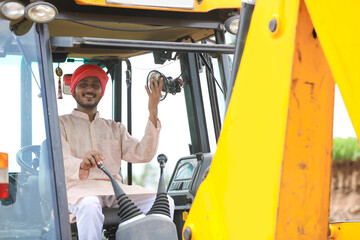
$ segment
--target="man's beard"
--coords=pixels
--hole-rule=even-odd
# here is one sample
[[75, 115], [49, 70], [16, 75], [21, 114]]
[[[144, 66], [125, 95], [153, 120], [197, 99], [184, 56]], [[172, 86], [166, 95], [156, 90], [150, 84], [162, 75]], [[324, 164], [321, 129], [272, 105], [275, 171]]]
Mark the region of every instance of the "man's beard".
[[96, 107], [97, 107], [98, 103], [99, 103], [101, 98], [97, 101], [91, 104], [85, 102], [78, 98], [78, 94], [75, 94], [75, 99], [78, 105], [79, 105], [84, 108], [88, 109], [92, 109]]

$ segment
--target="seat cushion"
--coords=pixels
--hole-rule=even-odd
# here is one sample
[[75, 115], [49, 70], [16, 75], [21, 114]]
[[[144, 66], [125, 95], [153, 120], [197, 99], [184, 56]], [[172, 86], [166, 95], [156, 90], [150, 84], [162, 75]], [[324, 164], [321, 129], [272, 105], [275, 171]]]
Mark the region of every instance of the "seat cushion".
[[[103, 227], [104, 229], [109, 228], [117, 227], [118, 226], [120, 222], [120, 218], [117, 214], [118, 212], [118, 208], [103, 208], [102, 211], [105, 217]], [[72, 223], [71, 224], [71, 230], [72, 234], [77, 233], [77, 227], [76, 222]]]

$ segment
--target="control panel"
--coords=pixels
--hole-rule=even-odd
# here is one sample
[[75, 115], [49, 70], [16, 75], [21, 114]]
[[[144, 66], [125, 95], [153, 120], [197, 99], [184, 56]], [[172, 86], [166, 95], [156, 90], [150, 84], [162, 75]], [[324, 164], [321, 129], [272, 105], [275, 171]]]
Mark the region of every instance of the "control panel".
[[170, 183], [169, 191], [180, 190], [187, 190], [190, 188], [190, 184], [195, 171], [198, 164], [197, 160], [193, 158], [189, 158], [187, 159], [183, 159], [179, 162], [179, 166], [176, 168], [177, 170], [173, 180], [171, 184]]
[[168, 185], [168, 194], [174, 199], [175, 205], [175, 210], [186, 210], [190, 209], [192, 203], [195, 197], [197, 190], [201, 183], [204, 179], [210, 166], [212, 160], [213, 154], [209, 153], [199, 153], [179, 159], [175, 167], [175, 169]]

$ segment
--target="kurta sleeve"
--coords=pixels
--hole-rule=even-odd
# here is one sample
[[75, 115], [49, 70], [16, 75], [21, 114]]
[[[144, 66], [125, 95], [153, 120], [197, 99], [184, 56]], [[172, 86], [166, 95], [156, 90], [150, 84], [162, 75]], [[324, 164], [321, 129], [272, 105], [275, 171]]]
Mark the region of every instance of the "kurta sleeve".
[[75, 157], [72, 155], [70, 146], [67, 140], [67, 136], [63, 120], [60, 117], [60, 127], [61, 139], [63, 154], [65, 177], [67, 181], [72, 180], [85, 180], [87, 179], [89, 174], [89, 170], [86, 170], [80, 169], [80, 165], [83, 159]]
[[157, 151], [158, 147], [160, 130], [161, 128], [161, 124], [159, 120], [157, 120], [157, 129], [154, 125], [150, 120], [148, 120], [143, 138], [140, 141], [130, 135], [125, 128], [124, 124], [120, 124], [120, 132], [122, 144], [122, 159], [129, 162], [136, 163], [142, 163], [151, 161], [155, 155]]

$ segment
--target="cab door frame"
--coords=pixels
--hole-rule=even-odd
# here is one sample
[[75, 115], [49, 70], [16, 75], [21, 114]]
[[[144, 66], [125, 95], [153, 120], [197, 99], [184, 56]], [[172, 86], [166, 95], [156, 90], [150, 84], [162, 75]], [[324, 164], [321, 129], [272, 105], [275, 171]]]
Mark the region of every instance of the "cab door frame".
[[41, 55], [42, 65], [40, 65], [40, 77], [43, 90], [44, 104], [43, 108], [45, 112], [44, 115], [47, 133], [45, 134], [49, 137], [50, 147], [48, 152], [50, 164], [53, 166], [53, 177], [56, 190], [56, 199], [57, 213], [53, 215], [59, 218], [55, 219], [55, 223], [58, 223], [58, 227], [60, 239], [71, 239], [71, 233], [69, 219], [68, 205], [65, 181], [62, 148], [57, 104], [56, 100], [55, 83], [53, 75], [53, 64], [49, 30], [47, 24], [36, 24], [37, 30], [39, 34], [39, 40]]

